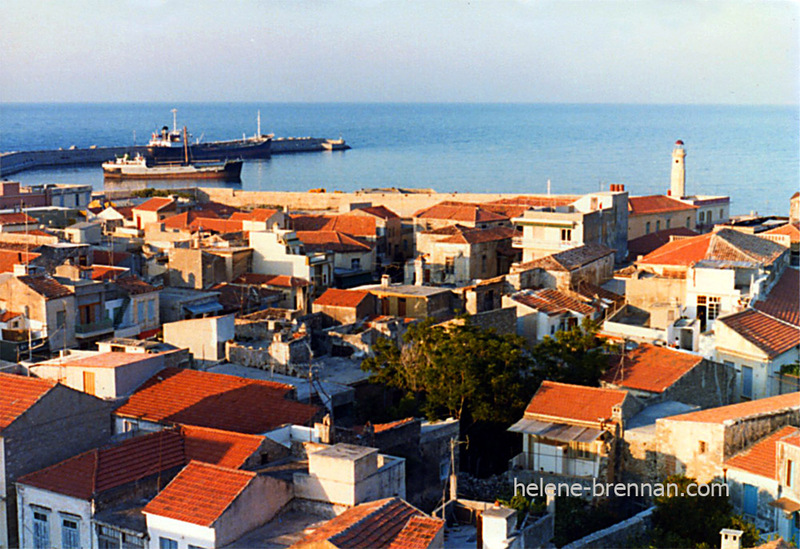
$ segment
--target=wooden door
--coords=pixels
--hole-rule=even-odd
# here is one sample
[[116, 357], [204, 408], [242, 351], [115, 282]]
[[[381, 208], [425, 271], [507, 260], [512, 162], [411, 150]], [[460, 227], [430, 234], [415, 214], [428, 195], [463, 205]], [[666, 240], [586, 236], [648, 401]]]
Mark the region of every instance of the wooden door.
[[93, 372], [83, 371], [83, 382], [84, 392], [95, 396], [95, 373]]

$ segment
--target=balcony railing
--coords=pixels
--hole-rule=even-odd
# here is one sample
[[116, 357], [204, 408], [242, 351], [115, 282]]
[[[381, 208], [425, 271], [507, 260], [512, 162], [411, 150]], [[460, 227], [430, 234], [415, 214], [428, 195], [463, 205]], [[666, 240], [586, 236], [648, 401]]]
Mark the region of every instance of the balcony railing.
[[99, 333], [107, 332], [113, 330], [113, 322], [111, 318], [107, 318], [96, 322], [81, 324], [76, 324], [75, 331], [76, 335], [83, 336], [93, 335]]

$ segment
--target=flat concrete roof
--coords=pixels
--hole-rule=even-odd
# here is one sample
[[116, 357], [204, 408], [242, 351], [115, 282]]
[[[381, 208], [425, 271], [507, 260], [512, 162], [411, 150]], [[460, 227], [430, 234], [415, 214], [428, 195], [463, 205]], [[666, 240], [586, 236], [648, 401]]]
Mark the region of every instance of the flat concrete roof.
[[310, 458], [313, 456], [321, 456], [350, 461], [356, 461], [379, 451], [375, 448], [342, 443], [340, 443], [330, 447], [311, 454]]

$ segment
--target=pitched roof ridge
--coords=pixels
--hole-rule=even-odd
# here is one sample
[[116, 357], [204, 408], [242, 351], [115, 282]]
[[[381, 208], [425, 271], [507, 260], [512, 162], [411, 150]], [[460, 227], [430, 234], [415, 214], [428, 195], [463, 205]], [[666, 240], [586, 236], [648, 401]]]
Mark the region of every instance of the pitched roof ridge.
[[341, 536], [358, 526], [358, 527], [362, 526], [365, 521], [372, 518], [372, 516], [391, 505], [396, 501], [405, 503], [403, 500], [395, 496], [396, 497], [386, 498], [382, 500], [376, 500], [371, 503], [378, 503], [383, 502], [358, 520], [348, 525], [348, 526], [332, 535], [327, 539], [332, 540], [337, 537]]

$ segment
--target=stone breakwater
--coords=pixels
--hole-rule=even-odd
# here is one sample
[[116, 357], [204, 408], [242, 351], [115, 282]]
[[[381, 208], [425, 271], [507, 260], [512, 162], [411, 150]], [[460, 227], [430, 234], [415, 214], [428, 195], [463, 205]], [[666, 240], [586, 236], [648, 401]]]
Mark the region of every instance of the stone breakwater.
[[[29, 169], [97, 164], [113, 159], [116, 155], [146, 153], [146, 146], [124, 146], [120, 147], [101, 147], [30, 151], [9, 152], [0, 154], [0, 178]], [[336, 150], [343, 150], [351, 148], [342, 140], [310, 137], [273, 138], [271, 145], [271, 155], [282, 154]]]

